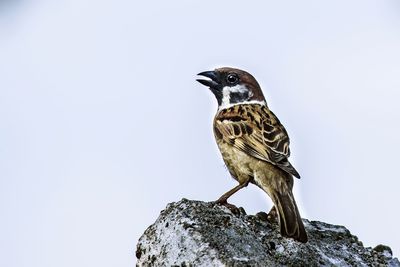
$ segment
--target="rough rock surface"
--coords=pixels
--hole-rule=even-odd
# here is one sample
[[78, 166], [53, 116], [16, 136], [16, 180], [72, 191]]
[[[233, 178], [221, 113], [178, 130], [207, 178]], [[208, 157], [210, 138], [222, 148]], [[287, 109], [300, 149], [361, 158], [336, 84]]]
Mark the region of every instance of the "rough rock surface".
[[391, 249], [383, 245], [379, 245], [373, 249], [364, 247], [361, 241], [344, 227], [321, 222], [304, 220], [305, 226], [309, 236], [309, 242], [304, 244], [282, 237], [279, 233], [278, 224], [267, 222], [265, 213], [259, 213], [255, 215], [246, 215], [243, 209], [239, 209], [235, 214], [225, 207], [205, 202], [184, 199], [178, 202], [169, 204], [161, 213], [155, 223], [148, 228], [139, 240], [136, 252], [138, 266], [396, 266], [400, 266], [398, 259], [392, 257]]

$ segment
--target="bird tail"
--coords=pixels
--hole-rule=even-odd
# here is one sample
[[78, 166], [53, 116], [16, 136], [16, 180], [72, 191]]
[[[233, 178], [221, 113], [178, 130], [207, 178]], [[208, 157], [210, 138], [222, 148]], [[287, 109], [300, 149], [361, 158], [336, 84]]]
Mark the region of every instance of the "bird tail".
[[307, 234], [305, 230], [304, 225], [301, 218], [294, 198], [290, 189], [288, 192], [274, 192], [272, 198], [278, 212], [279, 216], [280, 225], [280, 229], [282, 236], [290, 237], [300, 242], [306, 243], [308, 240]]

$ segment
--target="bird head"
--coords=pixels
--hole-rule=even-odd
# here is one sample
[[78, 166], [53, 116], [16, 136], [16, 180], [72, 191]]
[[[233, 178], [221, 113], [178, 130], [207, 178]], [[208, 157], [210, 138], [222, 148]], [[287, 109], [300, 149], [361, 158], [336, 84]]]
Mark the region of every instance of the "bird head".
[[207, 71], [197, 74], [208, 78], [210, 79], [197, 79], [197, 81], [209, 88], [216, 98], [220, 109], [237, 104], [256, 102], [265, 103], [265, 99], [258, 83], [252, 75], [245, 71], [238, 69], [227, 67], [219, 68], [212, 71]]

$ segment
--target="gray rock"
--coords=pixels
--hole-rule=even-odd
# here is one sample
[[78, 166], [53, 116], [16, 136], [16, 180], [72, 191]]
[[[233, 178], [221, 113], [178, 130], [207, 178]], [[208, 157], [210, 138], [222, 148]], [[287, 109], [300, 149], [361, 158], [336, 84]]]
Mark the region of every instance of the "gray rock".
[[136, 253], [138, 266], [394, 266], [400, 266], [398, 259], [392, 257], [391, 249], [383, 245], [379, 245], [373, 249], [364, 247], [361, 241], [344, 227], [321, 222], [304, 220], [305, 226], [309, 236], [309, 242], [304, 244], [282, 237], [277, 224], [268, 222], [265, 215], [261, 213], [256, 216], [246, 214], [243, 209], [236, 210], [235, 214], [225, 207], [205, 202], [184, 199], [178, 202], [169, 204], [161, 213], [155, 223], [148, 228], [139, 240]]

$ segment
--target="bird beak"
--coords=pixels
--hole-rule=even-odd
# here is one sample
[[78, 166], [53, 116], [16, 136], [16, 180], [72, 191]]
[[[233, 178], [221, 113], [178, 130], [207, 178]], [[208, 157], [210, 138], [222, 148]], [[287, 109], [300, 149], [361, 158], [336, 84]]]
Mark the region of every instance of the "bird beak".
[[206, 71], [198, 74], [199, 76], [203, 76], [208, 78], [212, 80], [198, 79], [197, 80], [198, 82], [212, 89], [217, 90], [222, 88], [222, 86], [220, 82], [220, 78], [218, 73], [214, 71]]

